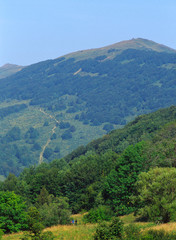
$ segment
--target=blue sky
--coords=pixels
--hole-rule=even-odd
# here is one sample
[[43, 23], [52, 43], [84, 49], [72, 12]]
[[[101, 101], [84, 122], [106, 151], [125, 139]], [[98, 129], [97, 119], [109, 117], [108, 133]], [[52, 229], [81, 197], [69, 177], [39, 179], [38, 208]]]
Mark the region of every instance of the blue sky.
[[21, 65], [27, 65], [48, 59], [52, 59], [74, 51], [100, 47], [115, 43], [124, 40], [141, 37], [149, 39], [176, 49], [176, 32], [175, 28], [176, 20], [176, 0], [82, 0], [0, 0], [0, 66], [6, 63], [11, 63]]

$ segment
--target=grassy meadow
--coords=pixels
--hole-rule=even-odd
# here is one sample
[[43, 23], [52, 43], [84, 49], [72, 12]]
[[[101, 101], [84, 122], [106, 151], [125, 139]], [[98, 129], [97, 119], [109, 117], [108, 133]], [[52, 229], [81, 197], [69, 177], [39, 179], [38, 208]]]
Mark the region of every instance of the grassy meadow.
[[[47, 228], [43, 231], [51, 231], [54, 235], [56, 240], [93, 240], [93, 236], [96, 230], [97, 224], [84, 224], [82, 220], [83, 214], [78, 214], [71, 216], [75, 219], [77, 219], [78, 223], [77, 225], [60, 225]], [[150, 229], [160, 230], [162, 229], [168, 232], [176, 231], [176, 222], [169, 223], [165, 224], [160, 224], [158, 225], [154, 223], [150, 222], [136, 222], [136, 217], [132, 214], [124, 216], [122, 217], [121, 218], [126, 226], [127, 225], [133, 223], [137, 225], [141, 228], [141, 231], [146, 231]], [[20, 240], [23, 234], [21, 231], [20, 233], [10, 234], [4, 235], [2, 239], [3, 240]]]

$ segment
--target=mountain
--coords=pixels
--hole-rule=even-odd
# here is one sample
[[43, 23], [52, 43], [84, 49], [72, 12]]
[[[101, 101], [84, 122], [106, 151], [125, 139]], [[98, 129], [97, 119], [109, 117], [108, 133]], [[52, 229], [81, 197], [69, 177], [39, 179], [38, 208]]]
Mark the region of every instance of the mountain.
[[105, 134], [115, 128], [121, 128], [127, 123], [139, 115], [155, 111], [160, 108], [168, 107], [176, 104], [176, 87], [175, 83], [176, 75], [176, 51], [167, 47], [148, 40], [139, 38], [125, 41], [105, 47], [97, 49], [87, 50], [69, 54], [53, 60], [49, 60], [28, 66], [24, 68], [20, 71], [4, 79], [0, 79], [0, 113], [1, 123], [0, 130], [1, 134], [0, 139], [0, 174], [6, 176], [11, 172], [18, 174], [27, 166], [44, 162], [49, 162], [55, 158], [63, 157], [80, 145], [84, 145], [91, 141]]
[[13, 64], [8, 64], [10, 63], [6, 64], [1, 67], [0, 68], [0, 79], [3, 78], [7, 77], [19, 71], [24, 67]]

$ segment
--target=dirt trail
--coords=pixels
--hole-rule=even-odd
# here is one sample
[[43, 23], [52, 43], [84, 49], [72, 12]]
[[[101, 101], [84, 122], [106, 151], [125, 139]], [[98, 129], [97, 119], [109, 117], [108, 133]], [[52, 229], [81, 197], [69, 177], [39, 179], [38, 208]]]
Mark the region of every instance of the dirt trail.
[[[51, 142], [51, 138], [49, 137], [46, 143], [42, 148], [42, 150], [40, 154], [39, 160], [39, 164], [41, 164], [43, 161], [43, 155], [46, 148], [49, 144]], [[45, 111], [40, 108], [40, 112], [41, 112], [46, 115], [50, 117], [52, 119], [57, 123], [58, 123], [59, 125], [60, 121], [58, 121], [55, 117], [50, 114], [46, 113]], [[55, 130], [57, 126], [55, 125], [52, 129], [52, 136], [55, 132]]]

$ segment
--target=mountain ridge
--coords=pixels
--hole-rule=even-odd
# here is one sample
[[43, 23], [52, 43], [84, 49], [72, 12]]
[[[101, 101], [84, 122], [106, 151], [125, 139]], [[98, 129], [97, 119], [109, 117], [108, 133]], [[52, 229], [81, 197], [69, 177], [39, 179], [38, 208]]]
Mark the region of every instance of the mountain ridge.
[[108, 45], [103, 47], [90, 49], [77, 51], [75, 52], [64, 55], [62, 57], [68, 58], [73, 57], [80, 59], [84, 59], [83, 54], [86, 54], [86, 57], [93, 57], [97, 54], [98, 50], [100, 52], [99, 55], [106, 53], [106, 54], [109, 53], [109, 56], [114, 56], [113, 51], [118, 50], [120, 54], [122, 50], [123, 51], [130, 48], [135, 49], [142, 50], [146, 49], [150, 50], [154, 50], [158, 52], [165, 52], [172, 53], [176, 53], [176, 50], [165, 45], [154, 42], [154, 41], [142, 38], [133, 38], [130, 40], [125, 40], [112, 44]]

